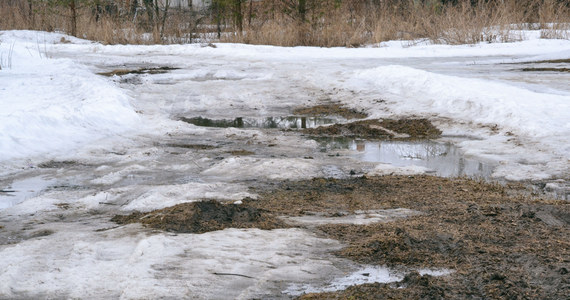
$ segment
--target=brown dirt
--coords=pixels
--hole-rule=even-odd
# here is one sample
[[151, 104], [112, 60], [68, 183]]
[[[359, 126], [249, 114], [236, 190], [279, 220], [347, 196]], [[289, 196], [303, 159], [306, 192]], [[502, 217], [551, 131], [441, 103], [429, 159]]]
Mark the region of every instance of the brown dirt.
[[525, 72], [570, 72], [570, 68], [523, 68], [522, 71]]
[[336, 124], [329, 126], [323, 126], [315, 128], [304, 129], [303, 132], [308, 135], [329, 136], [339, 136], [365, 138], [380, 139], [391, 139], [396, 137], [392, 132], [407, 135], [407, 138], [435, 138], [441, 136], [441, 131], [431, 124], [430, 120], [422, 119], [401, 119], [397, 120], [385, 119], [380, 120], [365, 120], [342, 124]]
[[143, 68], [131, 70], [132, 69], [119, 69], [108, 72], [105, 72], [98, 73], [96, 74], [109, 77], [116, 76], [122, 76], [130, 74], [162, 74], [166, 73], [170, 71], [179, 69], [180, 68], [168, 67], [157, 67], [155, 68]]
[[554, 64], [565, 63], [570, 63], [570, 59], [557, 59], [553, 60], [543, 60], [539, 61], [523, 62], [519, 64], [543, 63], [550, 63]]
[[253, 206], [279, 214], [298, 215], [311, 211], [347, 211], [361, 209], [374, 209], [405, 208], [422, 211], [423, 215], [398, 220], [394, 222], [369, 225], [326, 225], [318, 228], [325, 236], [339, 240], [349, 245], [337, 254], [362, 263], [396, 267], [447, 268], [455, 270], [452, 275], [436, 278], [411, 274], [414, 280], [396, 284], [407, 288], [395, 289], [388, 285], [378, 284], [357, 286], [341, 292], [312, 295], [308, 299], [346, 299], [351, 297], [359, 299], [466, 299], [564, 299], [570, 292], [570, 229], [570, 203], [562, 201], [534, 200], [521, 196], [509, 196], [511, 188], [464, 179], [448, 179], [426, 176], [386, 176], [373, 178], [329, 179], [317, 179], [295, 182], [281, 182], [267, 191], [262, 191], [259, 200], [247, 201]]
[[163, 146], [174, 148], [192, 149], [195, 150], [208, 150], [218, 148], [217, 146], [204, 144], [182, 144], [174, 143], [164, 144]]
[[45, 162], [39, 164], [38, 167], [41, 168], [60, 168], [76, 166], [86, 166], [86, 164], [84, 164], [74, 161], [56, 161], [53, 160]]
[[365, 118], [368, 116], [365, 112], [354, 109], [348, 108], [339, 104], [325, 104], [309, 107], [301, 107], [294, 110], [293, 112], [295, 115], [310, 116], [319, 117], [338, 116], [342, 117], [346, 119], [360, 119]]
[[244, 156], [253, 155], [256, 153], [254, 152], [245, 150], [241, 149], [243, 150], [236, 150], [228, 151], [231, 155], [238, 156]]
[[288, 227], [265, 211], [245, 205], [226, 204], [222, 204], [216, 201], [201, 201], [197, 202], [185, 203], [163, 209], [145, 213], [135, 212], [129, 215], [117, 215], [111, 219], [118, 224], [141, 223], [146, 226], [157, 229], [174, 232], [183, 233], [202, 233], [229, 228], [254, 228], [267, 229], [265, 230]]

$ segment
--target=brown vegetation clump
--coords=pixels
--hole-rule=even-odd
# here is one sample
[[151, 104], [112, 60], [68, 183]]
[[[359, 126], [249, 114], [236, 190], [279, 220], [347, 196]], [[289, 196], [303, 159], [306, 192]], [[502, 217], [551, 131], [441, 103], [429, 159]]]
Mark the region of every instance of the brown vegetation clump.
[[229, 204], [222, 204], [216, 201], [201, 201], [197, 202], [185, 203], [170, 207], [146, 213], [135, 212], [127, 216], [118, 215], [112, 218], [113, 221], [119, 224], [139, 223], [152, 228], [168, 231], [183, 233], [202, 233], [230, 228], [248, 228], [271, 229], [287, 227], [283, 223], [272, 217], [272, 215], [262, 210], [243, 205]]
[[430, 120], [424, 119], [401, 119], [397, 120], [385, 119], [380, 120], [365, 120], [342, 124], [336, 124], [328, 126], [322, 126], [315, 128], [310, 128], [302, 130], [306, 134], [316, 136], [339, 136], [363, 138], [374, 139], [383, 139], [404, 138], [408, 139], [423, 138], [436, 138], [441, 135], [441, 131], [431, 124]]

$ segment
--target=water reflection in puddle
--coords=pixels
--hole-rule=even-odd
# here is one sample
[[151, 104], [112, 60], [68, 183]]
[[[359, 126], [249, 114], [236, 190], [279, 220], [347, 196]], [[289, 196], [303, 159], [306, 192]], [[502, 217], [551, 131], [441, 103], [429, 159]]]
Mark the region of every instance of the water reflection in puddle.
[[314, 128], [319, 126], [337, 123], [338, 119], [318, 117], [303, 117], [291, 116], [289, 117], [277, 117], [255, 118], [250, 118], [240, 117], [233, 119], [212, 119], [200, 117], [187, 118], [183, 117], [179, 120], [198, 126], [207, 127], [229, 128], [231, 127], [238, 128], [270, 128], [289, 129], [302, 128], [300, 129], [309, 128]]
[[327, 140], [320, 140], [323, 151], [326, 151], [346, 149], [351, 150], [351, 156], [360, 160], [368, 162], [386, 163], [399, 167], [414, 166], [418, 166], [427, 168], [437, 175], [445, 177], [456, 177], [465, 176], [477, 178], [490, 178], [494, 168], [493, 164], [486, 163], [470, 158], [466, 158], [460, 149], [448, 143], [440, 143], [432, 141], [371, 141], [340, 138], [332, 138]]
[[0, 188], [0, 210], [5, 209], [11, 207], [28, 199], [36, 196], [43, 190], [47, 188], [48, 186], [54, 182], [54, 180], [50, 180], [39, 177], [33, 177], [13, 182], [9, 187], [4, 187]]

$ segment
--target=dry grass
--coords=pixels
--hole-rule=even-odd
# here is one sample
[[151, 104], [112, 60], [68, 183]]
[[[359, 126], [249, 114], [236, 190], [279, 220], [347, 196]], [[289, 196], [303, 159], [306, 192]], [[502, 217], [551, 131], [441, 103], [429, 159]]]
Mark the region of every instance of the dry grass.
[[424, 214], [391, 222], [366, 225], [332, 224], [319, 226], [316, 230], [327, 237], [339, 240], [348, 245], [336, 254], [365, 264], [386, 265], [395, 268], [407, 267], [426, 268], [448, 268], [454, 270], [453, 274], [439, 278], [412, 274], [395, 288], [385, 284], [373, 284], [354, 286], [345, 291], [308, 295], [302, 299], [566, 299], [569, 291], [568, 283], [569, 243], [570, 206], [568, 202], [537, 199], [521, 196], [508, 196], [520, 192], [521, 186], [503, 186], [464, 179], [449, 179], [427, 176], [386, 176], [379, 177], [340, 179], [319, 179], [280, 183], [266, 191], [259, 191], [260, 196], [257, 200], [244, 202], [275, 214], [302, 215], [312, 212], [324, 212], [332, 216], [336, 212], [372, 209], [405, 208], [420, 211]]
[[[329, 47], [334, 46], [355, 47], [389, 40], [406, 39], [425, 39], [435, 43], [456, 44], [467, 44], [481, 42], [507, 42], [521, 39], [518, 29], [540, 29], [543, 38], [570, 38], [570, 7], [566, 2], [557, 0], [529, 0], [479, 1], [476, 5], [469, 1], [415, 1], [411, 0], [397, 1], [363, 1], [306, 0], [307, 6], [303, 15], [298, 10], [297, 1], [268, 0], [255, 2], [244, 1], [239, 22], [235, 18], [235, 7], [226, 7], [218, 13], [211, 11], [195, 12], [170, 8], [164, 18], [164, 9], [152, 17], [144, 10], [140, 10], [135, 16], [129, 8], [119, 7], [110, 12], [97, 13], [92, 7], [80, 6], [77, 10], [77, 36], [110, 44], [190, 43], [216, 41], [219, 30], [221, 42], [233, 42], [290, 46], [305, 45]], [[0, 29], [31, 29], [72, 33], [71, 13], [68, 7], [51, 7], [42, 2], [34, 2], [31, 11], [27, 0], [0, 0]]]

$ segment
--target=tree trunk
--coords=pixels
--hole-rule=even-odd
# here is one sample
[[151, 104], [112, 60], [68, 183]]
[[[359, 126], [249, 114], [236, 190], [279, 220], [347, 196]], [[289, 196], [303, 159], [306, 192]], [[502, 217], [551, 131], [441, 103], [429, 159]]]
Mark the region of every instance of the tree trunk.
[[77, 36], [77, 13], [76, 0], [72, 0], [69, 2], [69, 6], [71, 14], [71, 35], [73, 36]]
[[248, 22], [248, 26], [251, 26], [252, 17], [253, 13], [253, 4], [252, 6], [253, 0], [250, 0], [249, 5], [249, 11]]
[[305, 22], [306, 14], [306, 0], [299, 0], [298, 8], [298, 12], [300, 17], [300, 21], [303, 23]]
[[239, 34], [241, 35], [243, 31], [243, 19], [242, 4], [242, 0], [234, 0], [234, 20]]
[[30, 29], [34, 29], [35, 27], [35, 19], [34, 14], [35, 16], [33, 9], [33, 0], [28, 0], [28, 7], [29, 11], [28, 12], [28, 16], [30, 27]]

